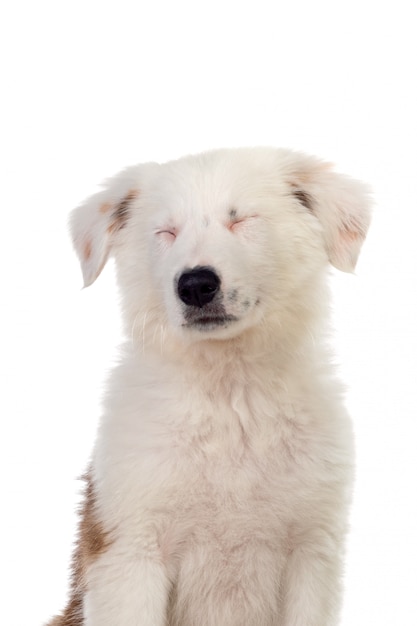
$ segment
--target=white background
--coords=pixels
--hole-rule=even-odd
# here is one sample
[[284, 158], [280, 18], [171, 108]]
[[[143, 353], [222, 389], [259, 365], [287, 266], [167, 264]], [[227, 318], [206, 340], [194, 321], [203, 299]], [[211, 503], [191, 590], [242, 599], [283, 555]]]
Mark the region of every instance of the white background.
[[38, 626], [63, 605], [67, 588], [66, 577], [76, 520], [74, 510], [80, 484], [75, 480], [86, 465], [97, 423], [102, 382], [120, 336], [112, 266], [108, 266], [94, 287], [81, 291], [81, 275], [67, 235], [67, 214], [105, 177], [134, 162], [169, 159], [187, 153], [215, 147], [263, 144], [299, 148], [333, 161], [339, 169], [373, 185], [375, 205], [373, 224], [355, 276], [333, 273], [335, 342], [342, 375], [348, 386], [347, 403], [354, 417], [357, 441], [357, 478], [347, 561], [343, 626], [412, 626], [417, 624], [417, 445], [417, 330], [416, 160], [417, 125], [415, 6], [404, 0], [389, 3], [384, 0], [245, 1], [71, 1], [10, 2], [1, 19], [1, 197], [0, 454], [1, 467], [0, 566], [2, 571], [0, 621], [5, 626]]

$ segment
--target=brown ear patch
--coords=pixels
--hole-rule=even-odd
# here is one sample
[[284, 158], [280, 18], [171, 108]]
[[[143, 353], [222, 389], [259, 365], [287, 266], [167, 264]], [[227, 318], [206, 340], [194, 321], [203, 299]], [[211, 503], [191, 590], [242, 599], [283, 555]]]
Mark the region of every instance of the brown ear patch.
[[111, 234], [119, 230], [124, 227], [127, 221], [129, 213], [129, 208], [131, 203], [139, 194], [138, 190], [133, 189], [128, 192], [119, 203], [115, 206], [111, 216], [111, 222], [107, 230]]
[[84, 626], [83, 608], [84, 596], [86, 589], [86, 572], [89, 565], [112, 544], [109, 535], [104, 529], [97, 516], [96, 507], [96, 496], [91, 475], [88, 473], [82, 477], [86, 483], [83, 502], [80, 509], [80, 518], [78, 536], [72, 560], [71, 592], [69, 601], [63, 613], [50, 621], [47, 626]]
[[313, 212], [313, 202], [311, 197], [308, 193], [303, 190], [298, 188], [294, 188], [292, 191], [292, 195], [305, 207], [311, 212]]

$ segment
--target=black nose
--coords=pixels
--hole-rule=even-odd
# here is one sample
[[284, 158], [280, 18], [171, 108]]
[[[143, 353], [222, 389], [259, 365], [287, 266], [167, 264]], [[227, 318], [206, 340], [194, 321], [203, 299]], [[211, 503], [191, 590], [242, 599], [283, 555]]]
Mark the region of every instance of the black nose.
[[206, 304], [212, 301], [219, 289], [220, 285], [220, 280], [216, 273], [207, 268], [201, 267], [197, 267], [189, 271], [184, 272], [179, 278], [178, 283], [178, 294], [180, 298], [185, 304], [201, 308]]

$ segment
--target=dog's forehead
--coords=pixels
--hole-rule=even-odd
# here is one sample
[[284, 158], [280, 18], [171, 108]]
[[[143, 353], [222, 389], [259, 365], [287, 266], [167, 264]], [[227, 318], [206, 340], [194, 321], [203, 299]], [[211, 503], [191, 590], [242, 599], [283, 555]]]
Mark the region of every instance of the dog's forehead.
[[263, 154], [255, 153], [251, 151], [227, 150], [205, 153], [200, 155], [186, 157], [162, 165], [158, 191], [159, 205], [162, 212], [175, 212], [176, 217], [187, 219], [197, 215], [207, 216], [232, 217], [257, 202], [259, 196], [264, 194], [266, 189], [272, 190], [272, 181], [277, 188], [282, 186], [278, 172], [272, 166], [270, 159], [265, 159]]

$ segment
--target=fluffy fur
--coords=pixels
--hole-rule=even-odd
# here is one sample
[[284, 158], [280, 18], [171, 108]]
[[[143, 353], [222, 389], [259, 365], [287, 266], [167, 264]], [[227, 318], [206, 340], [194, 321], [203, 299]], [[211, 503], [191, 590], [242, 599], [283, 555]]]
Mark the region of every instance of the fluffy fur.
[[56, 626], [335, 626], [340, 606], [341, 565], [352, 476], [352, 434], [323, 336], [329, 303], [326, 282], [329, 261], [343, 271], [353, 271], [369, 222], [367, 190], [363, 184], [333, 172], [330, 166], [312, 157], [288, 151], [262, 148], [210, 152], [163, 164], [149, 163], [126, 169], [72, 214], [72, 234], [87, 286], [97, 278], [110, 254], [115, 257], [127, 340], [118, 367], [112, 372], [91, 464], [73, 567], [72, 595], [66, 611], [50, 623]]

